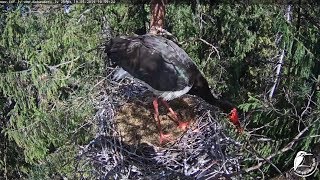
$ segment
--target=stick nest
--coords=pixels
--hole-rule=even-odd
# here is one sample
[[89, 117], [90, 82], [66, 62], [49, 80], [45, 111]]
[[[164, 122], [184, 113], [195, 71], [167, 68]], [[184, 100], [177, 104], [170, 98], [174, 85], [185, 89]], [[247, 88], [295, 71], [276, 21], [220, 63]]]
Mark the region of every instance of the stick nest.
[[178, 99], [168, 102], [171, 106], [179, 115], [181, 119], [192, 122], [190, 128], [185, 132], [179, 131], [174, 123], [170, 119], [170, 115], [164, 107], [160, 105], [160, 117], [164, 132], [172, 134], [173, 141], [164, 145], [159, 145], [159, 133], [157, 129], [153, 114], [152, 102], [153, 94], [142, 85], [136, 82], [130, 78], [126, 78], [120, 82], [115, 82], [111, 79], [114, 69], [108, 67], [107, 78], [104, 85], [97, 94], [95, 107], [96, 111], [94, 119], [97, 128], [96, 133], [96, 137], [87, 144], [81, 148], [78, 158], [80, 159], [78, 166], [81, 166], [81, 178], [122, 179], [206, 179], [224, 179], [229, 178], [229, 174], [240, 171], [240, 161], [242, 158], [240, 154], [240, 143], [228, 136], [220, 122], [226, 122], [218, 108], [210, 106], [199, 98], [186, 95]]

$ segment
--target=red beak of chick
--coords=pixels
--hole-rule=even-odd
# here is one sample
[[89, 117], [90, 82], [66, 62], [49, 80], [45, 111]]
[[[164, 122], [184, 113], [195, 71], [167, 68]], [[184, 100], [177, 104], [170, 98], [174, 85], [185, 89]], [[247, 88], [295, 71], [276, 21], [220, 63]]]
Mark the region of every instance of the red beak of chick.
[[236, 108], [233, 108], [230, 113], [229, 116], [230, 121], [237, 127], [239, 133], [242, 133], [243, 132], [243, 128], [241, 126], [239, 119], [238, 112]]

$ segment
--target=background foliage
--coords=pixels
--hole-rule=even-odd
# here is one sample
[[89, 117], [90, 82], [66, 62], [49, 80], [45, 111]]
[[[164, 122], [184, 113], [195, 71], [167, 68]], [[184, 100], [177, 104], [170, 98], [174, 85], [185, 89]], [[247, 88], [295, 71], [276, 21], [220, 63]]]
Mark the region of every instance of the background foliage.
[[[108, 22], [114, 36], [120, 35], [141, 34], [148, 32], [149, 4], [77, 5], [66, 6], [60, 5], [0, 5], [0, 109], [0, 141], [0, 177], [9, 179], [26, 177], [37, 179], [60, 177], [72, 178], [75, 172], [75, 158], [80, 146], [88, 142], [93, 136], [96, 127], [92, 121], [95, 87], [104, 77], [104, 60], [98, 51], [91, 51], [104, 41], [102, 33], [104, 20]], [[262, 167], [266, 177], [273, 177], [292, 168], [294, 155], [300, 149], [317, 152], [314, 145], [319, 142], [319, 102], [320, 64], [319, 60], [320, 48], [319, 19], [320, 7], [312, 4], [293, 4], [290, 13], [291, 20], [287, 21], [285, 16], [288, 5], [272, 4], [257, 4], [248, 6], [244, 4], [213, 4], [203, 3], [190, 6], [185, 4], [171, 4], [167, 5], [166, 29], [177, 37], [180, 44], [197, 64], [208, 79], [214, 93], [221, 95], [239, 105], [249, 116], [244, 122], [248, 133], [238, 137], [244, 144], [244, 155], [243, 168], [248, 168], [256, 164], [261, 157], [267, 157], [286, 147], [302, 130], [306, 130], [287, 152], [273, 157], [272, 164], [268, 163]], [[285, 54], [275, 92], [272, 98], [268, 97], [277, 76], [275, 70], [278, 64], [282, 49]], [[252, 171], [247, 176], [262, 176], [260, 171]]]

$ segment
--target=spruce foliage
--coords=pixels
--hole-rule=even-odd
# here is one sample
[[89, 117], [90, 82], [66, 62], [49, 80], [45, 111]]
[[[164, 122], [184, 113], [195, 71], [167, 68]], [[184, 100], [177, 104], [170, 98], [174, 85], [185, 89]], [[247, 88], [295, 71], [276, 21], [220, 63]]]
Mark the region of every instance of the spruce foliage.
[[[143, 34], [148, 32], [149, 4], [136, 4], [121, 3], [109, 5], [95, 5], [73, 4], [67, 14], [65, 5], [12, 4], [0, 6], [0, 112], [0, 141], [0, 178], [21, 178], [46, 179], [56, 177], [74, 177], [76, 157], [80, 146], [87, 143], [93, 138], [96, 126], [93, 121], [94, 108], [93, 103], [97, 85], [104, 79], [105, 59], [98, 50], [91, 50], [100, 46], [104, 41], [102, 33], [104, 20], [108, 22], [113, 36], [133, 34]], [[243, 177], [273, 177], [292, 168], [295, 155], [299, 150], [319, 152], [314, 146], [319, 142], [320, 60], [319, 7], [312, 4], [292, 4], [290, 12], [290, 22], [285, 17], [289, 5], [271, 4], [217, 4], [201, 3], [193, 6], [172, 3], [167, 6], [166, 29], [176, 36], [180, 44], [192, 58], [209, 81], [214, 93], [226, 96], [243, 110], [248, 116], [244, 123], [248, 133], [241, 136], [237, 135], [226, 121], [222, 122], [231, 135], [243, 142], [244, 168], [256, 165], [260, 160], [280, 151], [294, 141], [291, 150], [272, 156], [271, 162], [261, 167], [264, 174], [254, 170]], [[275, 73], [283, 50], [284, 55], [279, 74]], [[270, 99], [270, 90], [275, 82], [277, 88]], [[298, 139], [294, 139], [301, 131], [305, 132]]]

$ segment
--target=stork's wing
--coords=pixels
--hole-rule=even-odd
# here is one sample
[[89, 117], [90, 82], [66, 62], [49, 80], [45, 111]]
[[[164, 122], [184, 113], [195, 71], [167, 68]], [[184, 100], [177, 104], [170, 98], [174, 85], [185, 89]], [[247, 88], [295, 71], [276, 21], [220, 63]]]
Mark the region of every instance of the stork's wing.
[[192, 66], [196, 67], [192, 60], [185, 51], [176, 44], [170, 40], [162, 37], [161, 36], [147, 35], [143, 35], [141, 39], [143, 40], [143, 44], [147, 47], [156, 51], [160, 54], [167, 63], [171, 63], [176, 65], [177, 66], [182, 66], [187, 69], [191, 67]]
[[146, 36], [120, 37], [114, 38], [106, 48], [107, 54], [112, 61], [120, 66], [132, 76], [143, 81], [156, 90], [161, 91], [179, 91], [185, 89], [185, 87], [193, 85], [190, 82], [190, 66], [193, 64], [191, 60], [185, 52], [171, 41], [165, 39], [161, 37], [145, 35]]

